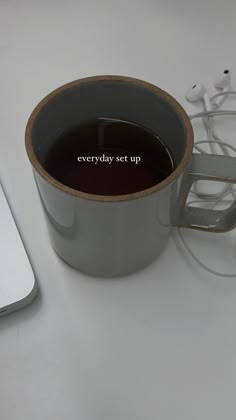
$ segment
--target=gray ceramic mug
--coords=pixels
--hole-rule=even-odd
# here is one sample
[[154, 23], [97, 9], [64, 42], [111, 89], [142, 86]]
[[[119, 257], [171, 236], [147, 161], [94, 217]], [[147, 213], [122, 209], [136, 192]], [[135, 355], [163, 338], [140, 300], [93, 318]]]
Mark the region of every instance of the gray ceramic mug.
[[[134, 272], [151, 263], [165, 248], [173, 225], [220, 232], [234, 228], [236, 219], [235, 204], [226, 210], [221, 211], [193, 208], [185, 204], [191, 186], [194, 181], [201, 179], [229, 182], [236, 182], [236, 159], [228, 157], [192, 154], [193, 142], [193, 130], [187, 114], [174, 98], [156, 86], [133, 78], [118, 76], [97, 76], [77, 80], [58, 88], [43, 99], [36, 107], [29, 118], [26, 129], [26, 149], [33, 168], [35, 179], [48, 224], [52, 246], [61, 258], [75, 268], [90, 275], [106, 277], [119, 276]], [[168, 146], [177, 167], [165, 180], [154, 186], [139, 192], [118, 196], [107, 196], [84, 193], [65, 186], [48, 174], [44, 167], [45, 156], [60, 134], [71, 127], [90, 119], [95, 119], [100, 117], [115, 118], [140, 124], [160, 136]]]

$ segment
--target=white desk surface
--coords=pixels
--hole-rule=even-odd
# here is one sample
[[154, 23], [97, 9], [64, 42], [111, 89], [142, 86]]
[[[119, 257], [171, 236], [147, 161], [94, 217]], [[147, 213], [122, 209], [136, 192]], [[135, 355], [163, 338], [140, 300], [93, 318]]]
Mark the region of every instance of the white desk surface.
[[[178, 245], [174, 236], [162, 257], [142, 272], [122, 279], [104, 280], [87, 277], [71, 269], [58, 258], [50, 246], [46, 226], [31, 170], [24, 147], [24, 130], [28, 116], [39, 100], [56, 87], [77, 78], [98, 74], [120, 74], [141, 78], [160, 86], [178, 99], [188, 111], [202, 108], [187, 105], [184, 96], [185, 89], [199, 79], [210, 85], [215, 76], [228, 66], [233, 74], [233, 84], [236, 89], [235, 21], [236, 13], [236, 0], [128, 0], [90, 0], [84, 1], [41, 0], [0, 0], [0, 176], [17, 221], [40, 287], [40, 295], [31, 306], [0, 320], [0, 416], [2, 420], [206, 420], [234, 419], [236, 415], [235, 395], [236, 383], [236, 279], [217, 278], [205, 272], [189, 259]], [[196, 252], [216, 268], [236, 273], [236, 233], [217, 235], [188, 231], [189, 239]]]

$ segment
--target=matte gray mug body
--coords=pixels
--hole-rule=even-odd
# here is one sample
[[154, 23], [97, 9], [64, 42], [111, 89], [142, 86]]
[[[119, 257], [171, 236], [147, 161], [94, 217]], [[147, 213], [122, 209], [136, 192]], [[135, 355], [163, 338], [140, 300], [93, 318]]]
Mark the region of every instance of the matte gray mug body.
[[[45, 213], [52, 245], [59, 256], [70, 265], [83, 272], [94, 276], [103, 277], [122, 276], [136, 271], [148, 265], [160, 255], [167, 243], [172, 226], [181, 226], [218, 232], [229, 230], [235, 227], [236, 212], [234, 203], [229, 209], [219, 211], [197, 208], [186, 205], [187, 196], [193, 182], [202, 179], [236, 183], [236, 159], [229, 157], [192, 154], [193, 142], [193, 132], [190, 120], [180, 104], [170, 95], [154, 85], [132, 78], [120, 76], [95, 76], [74, 81], [58, 88], [43, 99], [36, 107], [29, 118], [26, 129], [26, 149], [33, 168], [36, 183]], [[60, 135], [68, 129], [90, 119], [95, 119], [100, 117], [125, 120], [141, 125], [155, 133], [165, 142], [175, 162], [175, 170], [165, 180], [154, 186], [139, 192], [118, 196], [109, 196], [89, 194], [69, 188], [52, 177], [44, 168], [44, 162], [48, 152]]]

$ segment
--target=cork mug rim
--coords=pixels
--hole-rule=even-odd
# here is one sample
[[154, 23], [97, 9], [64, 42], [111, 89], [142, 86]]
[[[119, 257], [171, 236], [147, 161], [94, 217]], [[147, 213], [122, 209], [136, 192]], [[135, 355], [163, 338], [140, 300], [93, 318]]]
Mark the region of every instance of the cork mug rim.
[[[27, 122], [25, 133], [25, 146], [30, 161], [35, 170], [40, 174], [43, 179], [56, 188], [68, 194], [79, 198], [105, 202], [109, 202], [124, 201], [141, 198], [154, 193], [166, 187], [180, 176], [191, 158], [193, 147], [193, 129], [189, 118], [182, 106], [171, 95], [160, 88], [150, 83], [133, 77], [110, 75], [104, 75], [100, 76], [93, 76], [75, 80], [65, 84], [57, 88], [44, 97], [33, 110]], [[121, 81], [133, 84], [139, 87], [143, 87], [160, 97], [170, 105], [176, 113], [183, 127], [186, 141], [186, 146], [184, 154], [180, 162], [171, 174], [162, 181], [153, 186], [137, 192], [121, 195], [105, 195], [93, 194], [80, 191], [67, 186], [50, 175], [39, 161], [34, 151], [32, 139], [32, 132], [36, 118], [45, 106], [53, 99], [64, 91], [88, 82], [97, 82], [100, 81]]]

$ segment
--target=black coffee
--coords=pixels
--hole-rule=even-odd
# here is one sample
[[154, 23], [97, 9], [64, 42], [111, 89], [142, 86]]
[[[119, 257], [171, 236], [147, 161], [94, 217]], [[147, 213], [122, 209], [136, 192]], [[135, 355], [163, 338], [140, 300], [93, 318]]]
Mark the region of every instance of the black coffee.
[[119, 195], [137, 192], [148, 188], [157, 184], [169, 176], [174, 169], [173, 160], [166, 146], [157, 136], [143, 127], [132, 123], [104, 118], [90, 121], [73, 128], [59, 137], [47, 155], [44, 166], [48, 173], [65, 185], [77, 190], [93, 194], [108, 195]]

